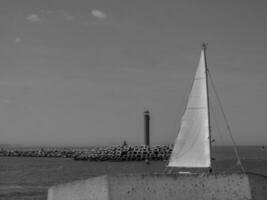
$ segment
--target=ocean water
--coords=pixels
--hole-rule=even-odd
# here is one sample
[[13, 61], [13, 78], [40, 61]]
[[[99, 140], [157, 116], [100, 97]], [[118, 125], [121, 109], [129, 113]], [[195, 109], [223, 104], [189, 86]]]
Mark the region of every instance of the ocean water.
[[[78, 161], [73, 161], [72, 159], [60, 158], [44, 158], [0, 157], [0, 200], [46, 200], [47, 190], [50, 186], [71, 181], [84, 179], [100, 175], [107, 174], [132, 173], [151, 173], [156, 172], [160, 173], [164, 171], [167, 162], [158, 161], [152, 162], [148, 165], [143, 162], [100, 162]], [[244, 166], [247, 171], [263, 174], [267, 175], [267, 152], [263, 149], [259, 147], [241, 147], [239, 149]], [[227, 171], [232, 172], [241, 170], [238, 168], [231, 168], [235, 163], [233, 151], [231, 147], [216, 147], [213, 155], [216, 159], [213, 163], [215, 172], [223, 172]]]

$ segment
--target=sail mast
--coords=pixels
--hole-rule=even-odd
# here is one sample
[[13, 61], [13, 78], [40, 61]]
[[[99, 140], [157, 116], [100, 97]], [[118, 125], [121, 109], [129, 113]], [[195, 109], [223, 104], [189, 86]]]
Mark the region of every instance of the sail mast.
[[202, 46], [204, 54], [205, 67], [206, 81], [207, 100], [208, 120], [209, 139], [209, 143], [210, 157], [210, 165], [209, 172], [212, 172], [212, 151], [211, 147], [212, 143], [211, 137], [211, 133], [210, 116], [210, 111], [209, 96], [209, 92], [208, 75], [208, 71], [207, 62], [206, 53], [207, 43], [203, 43]]

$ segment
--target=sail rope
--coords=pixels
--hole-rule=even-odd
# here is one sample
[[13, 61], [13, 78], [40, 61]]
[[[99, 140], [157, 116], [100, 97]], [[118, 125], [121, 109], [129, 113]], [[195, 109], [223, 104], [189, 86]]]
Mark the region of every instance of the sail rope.
[[[222, 172], [222, 173], [226, 173], [235, 168], [240, 165], [239, 164], [237, 161], [234, 165], [223, 171]], [[244, 172], [244, 171], [243, 170], [243, 172]]]
[[222, 113], [224, 121], [225, 121], [226, 127], [228, 131], [230, 138], [233, 144], [233, 147], [237, 161], [236, 165], [240, 165], [240, 167], [243, 173], [245, 173], [245, 169], [241, 161], [240, 156], [238, 152], [237, 145], [234, 139], [229, 123], [226, 117], [226, 115], [225, 113], [221, 102], [219, 96], [215, 87], [215, 85], [209, 70], [207, 68], [207, 73], [210, 79], [210, 82], [215, 95], [219, 105], [219, 107]]
[[223, 140], [222, 134], [223, 135], [219, 125], [219, 123], [216, 117], [214, 106], [215, 108], [216, 106], [212, 104], [212, 101], [210, 101], [210, 109], [212, 113], [212, 120], [215, 124], [215, 126], [212, 126], [212, 128], [215, 127], [217, 133], [218, 131], [220, 139], [222, 142]]

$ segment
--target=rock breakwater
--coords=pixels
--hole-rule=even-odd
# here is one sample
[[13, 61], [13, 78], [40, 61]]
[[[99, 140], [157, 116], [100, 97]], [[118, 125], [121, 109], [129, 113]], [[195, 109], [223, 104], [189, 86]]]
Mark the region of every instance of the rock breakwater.
[[77, 148], [0, 148], [0, 156], [13, 157], [36, 157], [59, 158], [71, 158], [75, 160], [94, 161], [132, 161], [155, 160], [168, 160], [169, 157], [172, 151], [173, 145], [160, 145], [149, 147], [145, 146], [129, 145], [116, 145], [112, 146], [99, 147]]
[[173, 145], [161, 145], [149, 147], [145, 146], [141, 146], [119, 145], [115, 145], [117, 146], [102, 147], [96, 148], [89, 152], [85, 152], [78, 155], [74, 157], [75, 160], [79, 160], [100, 161], [133, 161], [154, 160], [168, 160], [170, 155], [171, 154]]
[[5, 157], [37, 157], [64, 158], [72, 158], [77, 155], [81, 153], [83, 152], [71, 149], [65, 148], [67, 149], [57, 148], [6, 148], [8, 149], [3, 148], [1, 149], [0, 150], [0, 156]]

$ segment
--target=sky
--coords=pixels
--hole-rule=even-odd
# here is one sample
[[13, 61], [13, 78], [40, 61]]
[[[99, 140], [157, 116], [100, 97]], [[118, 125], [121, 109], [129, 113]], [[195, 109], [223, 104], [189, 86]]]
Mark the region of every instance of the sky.
[[[148, 108], [151, 113], [151, 144], [171, 144], [175, 140], [199, 58], [202, 42], [207, 42], [207, 62], [237, 144], [244, 145], [267, 145], [266, 117], [267, 109], [267, 24], [267, 3], [263, 0], [186, 1], [168, 0], [43, 0], [0, 0], [0, 143], [5, 144], [36, 145], [98, 145], [121, 144], [124, 140], [131, 144], [143, 144], [143, 111]], [[212, 134], [218, 144], [230, 144], [219, 116], [216, 121], [212, 119]], [[216, 102], [214, 108], [214, 117], [216, 113]], [[220, 128], [215, 128], [215, 121]]]

